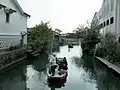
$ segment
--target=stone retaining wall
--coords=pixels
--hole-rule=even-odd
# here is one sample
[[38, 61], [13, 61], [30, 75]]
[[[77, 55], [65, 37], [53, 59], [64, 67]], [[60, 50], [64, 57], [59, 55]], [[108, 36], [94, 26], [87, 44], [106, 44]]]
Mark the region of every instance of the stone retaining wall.
[[0, 53], [0, 69], [4, 67], [4, 66], [13, 62], [21, 58], [26, 56], [27, 55], [26, 50], [27, 49], [22, 49], [24, 48], [15, 50], [11, 51], [5, 52]]
[[116, 66], [116, 65], [111, 63], [107, 60], [100, 57], [98, 57], [96, 56], [95, 58], [100, 61], [104, 64], [109, 68], [111, 69], [120, 75], [120, 67]]

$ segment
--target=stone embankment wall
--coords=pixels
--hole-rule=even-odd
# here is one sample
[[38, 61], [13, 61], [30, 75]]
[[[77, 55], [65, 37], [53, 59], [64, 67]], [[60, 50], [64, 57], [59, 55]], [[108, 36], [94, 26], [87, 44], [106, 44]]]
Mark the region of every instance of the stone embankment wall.
[[[5, 52], [1, 52], [0, 55], [0, 70], [1, 70], [7, 66], [10, 66], [11, 65], [18, 62], [19, 61], [21, 61], [19, 60], [27, 56], [26, 49], [22, 48], [23, 49], [18, 49], [10, 51]], [[13, 64], [11, 64], [11, 63], [12, 63]]]

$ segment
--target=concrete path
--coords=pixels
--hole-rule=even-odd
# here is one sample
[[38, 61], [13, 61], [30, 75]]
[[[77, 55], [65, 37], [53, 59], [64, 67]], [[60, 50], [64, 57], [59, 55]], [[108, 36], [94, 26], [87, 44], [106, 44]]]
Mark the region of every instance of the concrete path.
[[104, 59], [100, 57], [95, 56], [97, 57], [96, 58], [106, 65], [109, 66], [107, 67], [115, 71], [119, 74], [120, 74], [120, 67], [117, 66]]

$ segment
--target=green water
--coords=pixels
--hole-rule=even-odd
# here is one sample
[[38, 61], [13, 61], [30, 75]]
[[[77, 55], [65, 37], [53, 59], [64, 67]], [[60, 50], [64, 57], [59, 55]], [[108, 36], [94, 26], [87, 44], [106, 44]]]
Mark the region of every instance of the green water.
[[39, 60], [32, 59], [32, 61], [28, 60], [23, 62], [19, 65], [18, 66], [3, 73], [0, 73], [0, 90], [120, 90], [120, 78], [116, 76], [113, 72], [108, 69], [99, 62], [90, 56], [86, 54], [83, 54], [80, 46], [74, 46], [74, 48], [69, 51], [68, 50], [67, 46], [63, 46], [62, 48], [61, 46], [59, 52], [55, 52], [58, 57], [62, 57], [66, 56], [68, 61], [68, 76], [65, 82], [62, 83], [61, 87], [58, 88], [58, 87], [57, 83], [53, 85], [50, 88], [48, 84], [47, 85], [46, 76], [46, 68], [42, 68], [47, 64], [48, 64], [48, 59], [46, 55], [44, 54], [39, 57]]

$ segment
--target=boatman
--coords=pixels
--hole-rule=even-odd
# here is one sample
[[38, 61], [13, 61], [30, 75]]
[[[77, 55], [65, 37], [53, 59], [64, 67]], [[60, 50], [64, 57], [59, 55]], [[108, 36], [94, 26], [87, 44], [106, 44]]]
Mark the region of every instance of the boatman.
[[52, 74], [53, 77], [55, 74], [55, 70], [58, 65], [56, 63], [56, 56], [54, 55], [52, 55], [50, 61], [50, 70]]
[[56, 63], [56, 57], [53, 53], [53, 55], [51, 55], [50, 60], [50, 65], [52, 62]]

